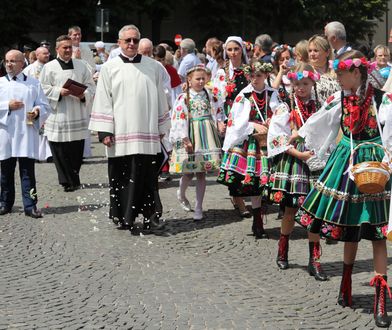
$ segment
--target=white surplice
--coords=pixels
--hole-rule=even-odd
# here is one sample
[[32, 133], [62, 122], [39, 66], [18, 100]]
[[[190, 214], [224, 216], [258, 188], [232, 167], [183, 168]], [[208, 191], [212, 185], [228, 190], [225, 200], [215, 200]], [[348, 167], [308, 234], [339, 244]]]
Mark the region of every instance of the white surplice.
[[[4, 160], [13, 157], [26, 157], [34, 159], [39, 159], [39, 129], [51, 111], [48, 101], [44, 93], [38, 80], [20, 73], [17, 77], [16, 81], [12, 80], [8, 75], [0, 78], [0, 160]], [[32, 125], [28, 125], [27, 120], [27, 112], [31, 111], [35, 107], [39, 107], [40, 113], [38, 119], [34, 120]], [[9, 111], [9, 102], [13, 99], [21, 101], [25, 104], [21, 109]]]

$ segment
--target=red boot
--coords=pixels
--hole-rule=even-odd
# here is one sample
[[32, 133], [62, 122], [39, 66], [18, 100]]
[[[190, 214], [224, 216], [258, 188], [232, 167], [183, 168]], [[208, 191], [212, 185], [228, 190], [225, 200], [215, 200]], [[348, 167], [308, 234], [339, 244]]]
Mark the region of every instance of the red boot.
[[390, 326], [391, 322], [389, 318], [387, 313], [386, 298], [386, 290], [388, 291], [390, 299], [391, 297], [392, 299], [390, 289], [387, 282], [387, 275], [377, 275], [371, 280], [370, 285], [375, 287], [375, 291], [374, 312], [374, 316], [375, 322], [378, 327], [382, 327], [386, 328]]
[[252, 231], [256, 239], [261, 239], [268, 238], [268, 236], [264, 229], [263, 220], [263, 216], [261, 208], [255, 208], [257, 209], [252, 209], [253, 214], [253, 218]]
[[326, 281], [328, 278], [326, 274], [324, 272], [322, 268], [320, 263], [321, 251], [320, 243], [318, 242], [309, 242], [309, 258], [308, 271], [310, 275], [315, 277], [316, 280], [321, 281]]
[[352, 273], [353, 265], [348, 265], [344, 263], [343, 264], [343, 272], [342, 277], [339, 294], [338, 300], [338, 304], [344, 307], [351, 307], [352, 305], [352, 282], [351, 277]]
[[289, 267], [288, 260], [289, 240], [289, 235], [287, 235], [281, 234], [280, 237], [278, 245], [278, 255], [276, 261], [277, 264], [280, 269], [286, 269]]

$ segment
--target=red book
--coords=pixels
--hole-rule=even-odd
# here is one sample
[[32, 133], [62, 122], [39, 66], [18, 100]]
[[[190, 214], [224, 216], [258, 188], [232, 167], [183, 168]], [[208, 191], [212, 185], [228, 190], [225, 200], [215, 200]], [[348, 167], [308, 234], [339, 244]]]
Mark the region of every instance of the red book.
[[71, 79], [68, 79], [63, 86], [63, 88], [70, 90], [72, 96], [78, 96], [84, 93], [84, 92], [87, 88], [87, 86], [80, 83]]

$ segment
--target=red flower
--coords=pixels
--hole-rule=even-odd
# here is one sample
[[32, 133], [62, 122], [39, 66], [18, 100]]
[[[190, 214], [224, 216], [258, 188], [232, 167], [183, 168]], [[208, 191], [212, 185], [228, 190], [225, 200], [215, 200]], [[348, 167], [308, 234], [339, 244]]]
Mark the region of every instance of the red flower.
[[225, 78], [222, 74], [219, 78], [220, 81], [224, 81], [225, 79]]
[[300, 207], [303, 203], [305, 199], [305, 196], [299, 196], [298, 199], [298, 204]]
[[260, 181], [261, 185], [266, 185], [268, 182], [268, 176], [266, 175], [262, 175]]
[[180, 119], [185, 119], [186, 118], [185, 113], [181, 113], [180, 115]]
[[227, 92], [230, 96], [234, 91], [236, 86], [233, 82], [232, 84], [227, 85], [225, 89], [226, 89]]
[[274, 174], [272, 174], [269, 179], [270, 179], [271, 184], [272, 183], [275, 182], [275, 178]]
[[300, 221], [301, 225], [306, 226], [306, 227], [310, 225], [312, 223], [312, 219], [308, 214], [304, 213], [303, 213], [300, 219]]
[[176, 109], [177, 111], [181, 111], [182, 110], [182, 106], [180, 104]]
[[331, 233], [331, 237], [334, 239], [339, 239], [341, 235], [342, 229], [336, 226], [332, 228]]
[[220, 90], [216, 87], [214, 87], [212, 91], [214, 95], [217, 95], [219, 91]]
[[250, 183], [251, 181], [251, 177], [248, 173], [245, 177], [243, 183], [244, 181], [244, 184]]
[[232, 120], [228, 120], [227, 125], [229, 127], [231, 127], [233, 122]]
[[338, 69], [342, 70], [346, 70], [347, 69], [347, 65], [343, 62], [342, 61], [338, 63]]
[[274, 139], [272, 142], [275, 147], [279, 145], [279, 143], [277, 139]]
[[365, 67], [368, 63], [365, 57], [361, 57], [363, 58], [360, 58], [361, 62]]
[[204, 166], [204, 168], [207, 172], [208, 171], [212, 169], [212, 163], [210, 162], [206, 162]]
[[242, 95], [241, 97], [240, 95], [236, 97], [235, 102], [240, 102], [242, 99]]
[[280, 203], [283, 198], [283, 192], [279, 191], [275, 193], [274, 196], [274, 202], [279, 203]]
[[368, 126], [372, 129], [376, 129], [377, 127], [377, 122], [374, 117], [369, 117], [368, 121], [367, 125], [368, 123]]
[[328, 104], [332, 102], [334, 99], [334, 95], [332, 95], [327, 98], [327, 102]]
[[349, 127], [350, 127], [350, 119], [351, 117], [350, 116], [346, 116], [344, 119], [344, 126]]
[[382, 227], [381, 230], [382, 234], [386, 237], [387, 237], [388, 231], [388, 225], [386, 225]]

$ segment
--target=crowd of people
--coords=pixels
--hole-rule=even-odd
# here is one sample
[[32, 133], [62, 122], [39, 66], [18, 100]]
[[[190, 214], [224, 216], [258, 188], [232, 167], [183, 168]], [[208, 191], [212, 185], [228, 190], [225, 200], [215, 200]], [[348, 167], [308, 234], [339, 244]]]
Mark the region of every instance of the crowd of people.
[[[387, 246], [391, 185], [389, 178], [391, 160], [389, 156], [392, 146], [392, 82], [389, 48], [383, 45], [376, 46], [372, 56], [348, 45], [344, 26], [339, 22], [330, 22], [324, 28], [324, 35], [315, 35], [294, 45], [276, 44], [268, 34], [259, 35], [254, 43], [246, 42], [239, 36], [230, 36], [224, 42], [215, 38], [207, 39], [203, 52], [197, 52], [195, 42], [189, 38], [183, 39], [175, 52], [168, 44], [153, 45], [134, 25], [126, 25], [118, 33], [118, 46], [108, 53], [102, 40], [95, 43], [96, 54], [81, 44], [81, 28], [75, 25], [56, 39], [56, 57], [51, 58], [48, 41], [43, 41], [38, 49], [10, 50], [5, 55], [3, 75], [0, 79], [0, 144], [1, 178], [0, 215], [11, 213], [15, 200], [14, 173], [18, 161], [25, 215], [38, 219], [43, 215], [38, 208], [34, 169], [36, 160], [53, 159], [59, 183], [67, 193], [81, 188], [79, 173], [84, 157], [91, 155], [90, 132], [95, 132], [106, 148], [110, 191], [110, 217], [118, 228], [136, 232], [135, 220], [140, 214], [144, 217], [143, 230], [162, 228], [162, 205], [159, 197], [158, 178], [169, 179], [172, 174], [181, 175], [176, 197], [181, 208], [192, 213], [195, 221], [204, 220], [203, 201], [206, 189], [206, 173], [215, 173], [217, 182], [227, 187], [233, 205], [242, 217], [253, 217], [251, 230], [256, 239], [269, 238], [264, 226], [268, 205], [280, 205], [282, 216], [276, 263], [280, 270], [288, 269], [289, 238], [296, 222], [307, 230], [309, 254], [308, 273], [320, 282], [329, 279], [322, 267], [320, 238], [344, 242], [343, 271], [337, 302], [344, 307], [352, 306], [351, 277], [359, 241], [365, 239], [372, 241], [375, 275], [370, 284], [375, 287], [374, 317], [377, 327], [388, 327], [391, 323], [386, 310], [387, 294], [391, 295], [387, 281]], [[196, 200], [193, 207], [185, 194], [194, 176], [196, 180]], [[362, 182], [355, 178], [361, 173], [370, 173]], [[244, 197], [250, 197], [251, 213], [246, 205]], [[374, 183], [374, 172], [380, 180]]]

